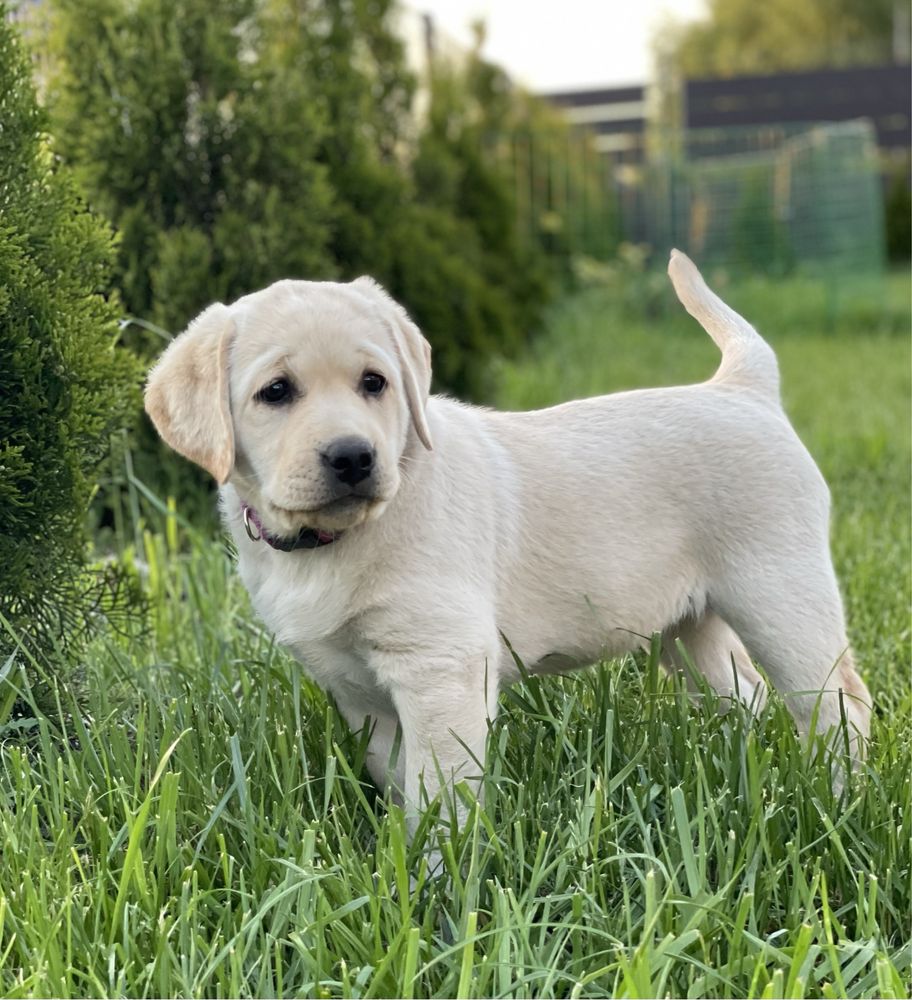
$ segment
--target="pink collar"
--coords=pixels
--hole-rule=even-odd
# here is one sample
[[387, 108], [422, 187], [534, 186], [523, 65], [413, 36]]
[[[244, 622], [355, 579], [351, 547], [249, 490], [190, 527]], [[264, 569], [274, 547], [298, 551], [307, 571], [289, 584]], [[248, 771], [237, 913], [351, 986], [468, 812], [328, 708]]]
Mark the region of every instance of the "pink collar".
[[247, 503], [242, 501], [241, 506], [242, 520], [248, 537], [253, 541], [263, 540], [272, 548], [281, 551], [288, 552], [298, 549], [313, 549], [331, 544], [341, 538], [342, 532], [328, 532], [316, 529], [302, 528], [295, 537], [291, 538], [274, 535], [265, 529], [256, 510]]

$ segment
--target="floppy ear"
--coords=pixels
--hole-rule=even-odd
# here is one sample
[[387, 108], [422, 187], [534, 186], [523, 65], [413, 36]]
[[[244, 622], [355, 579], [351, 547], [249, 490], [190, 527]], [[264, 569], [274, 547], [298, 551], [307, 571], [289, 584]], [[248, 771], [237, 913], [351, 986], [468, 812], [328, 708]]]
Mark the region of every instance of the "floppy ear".
[[410, 414], [419, 439], [427, 450], [432, 450], [432, 442], [426, 415], [426, 407], [431, 383], [431, 347], [404, 309], [372, 278], [364, 276], [353, 281], [352, 285], [369, 297], [381, 302], [392, 312], [391, 329], [396, 350], [399, 357]]
[[229, 309], [220, 302], [206, 309], [186, 330], [171, 343], [149, 376], [144, 398], [145, 408], [162, 438], [176, 451], [206, 469], [221, 484], [225, 483], [233, 467], [235, 447], [230, 410], [228, 378], [228, 352], [234, 328]]

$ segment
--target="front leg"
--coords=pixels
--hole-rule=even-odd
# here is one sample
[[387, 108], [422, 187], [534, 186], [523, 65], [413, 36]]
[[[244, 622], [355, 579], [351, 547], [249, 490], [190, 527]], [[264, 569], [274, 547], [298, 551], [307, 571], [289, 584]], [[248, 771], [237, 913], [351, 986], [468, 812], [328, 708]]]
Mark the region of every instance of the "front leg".
[[[402, 789], [410, 833], [414, 833], [421, 811], [445, 785], [450, 792], [454, 784], [467, 780], [479, 797], [489, 723], [496, 716], [498, 691], [497, 648], [493, 641], [472, 652], [459, 655], [434, 653], [376, 654], [378, 675], [386, 678], [401, 728], [400, 762], [404, 764]], [[455, 798], [457, 822], [465, 820], [465, 807], [457, 797], [447, 794], [446, 807]]]
[[338, 709], [353, 732], [359, 733], [366, 728], [368, 733], [368, 742], [366, 764], [373, 781], [381, 791], [391, 790], [401, 803], [401, 790], [404, 784], [404, 750], [400, 736], [399, 721], [392, 703], [378, 692], [371, 696], [360, 690], [341, 688], [333, 691], [333, 697]]
[[[476, 678], [474, 683], [449, 683], [419, 691], [400, 689], [394, 691], [394, 698], [401, 721], [405, 759], [403, 791], [411, 829], [416, 825], [420, 810], [446, 785], [448, 793], [457, 782], [466, 781], [471, 784], [477, 797], [481, 797], [481, 782], [489, 722], [496, 711], [496, 696], [490, 705], [482, 681]], [[456, 796], [457, 821], [465, 820], [465, 807]], [[447, 795], [445, 803], [448, 807], [453, 796]]]

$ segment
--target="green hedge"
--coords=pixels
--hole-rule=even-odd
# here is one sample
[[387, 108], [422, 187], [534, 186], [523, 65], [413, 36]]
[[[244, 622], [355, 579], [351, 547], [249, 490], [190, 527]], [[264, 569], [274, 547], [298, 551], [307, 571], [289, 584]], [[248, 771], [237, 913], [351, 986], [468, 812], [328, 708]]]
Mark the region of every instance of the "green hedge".
[[[50, 0], [49, 101], [57, 149], [76, 169], [92, 204], [112, 220], [120, 236], [115, 282], [131, 315], [178, 333], [207, 303], [232, 300], [281, 277], [349, 279], [367, 272], [379, 280], [413, 313], [435, 350], [438, 387], [476, 397], [485, 387], [478, 375], [490, 354], [515, 352], [537, 325], [547, 294], [543, 257], [517, 241], [512, 178], [483, 156], [482, 132], [465, 113], [455, 122], [453, 107], [485, 109], [484, 81], [493, 77], [476, 57], [455, 81], [456, 95], [435, 85], [429, 123], [414, 115], [415, 81], [407, 68], [402, 43], [392, 25], [393, 0], [315, 0], [310, 2], [235, 0]], [[442, 163], [454, 183], [448, 191], [427, 182], [429, 162]], [[162, 343], [133, 333], [151, 356]], [[504, 125], [507, 107], [501, 99], [500, 122], [487, 119], [484, 126]]]
[[[0, 358], [0, 613], [12, 629], [33, 648], [59, 641], [84, 625], [98, 599], [98, 578], [86, 571], [86, 514], [113, 430], [127, 425], [138, 403], [139, 368], [125, 350], [116, 350], [118, 306], [99, 292], [107, 285], [113, 238], [109, 228], [86, 210], [67, 171], [55, 164], [47, 146], [45, 117], [38, 107], [26, 60], [4, 4], [0, 2]], [[8, 628], [0, 621], [0, 655], [15, 645]]]

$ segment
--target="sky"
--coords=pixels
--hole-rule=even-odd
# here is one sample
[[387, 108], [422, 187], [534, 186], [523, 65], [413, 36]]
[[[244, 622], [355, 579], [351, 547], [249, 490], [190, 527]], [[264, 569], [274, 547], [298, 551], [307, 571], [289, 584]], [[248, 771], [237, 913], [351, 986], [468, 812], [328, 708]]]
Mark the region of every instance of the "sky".
[[407, 5], [417, 12], [431, 14], [437, 26], [458, 42], [467, 43], [472, 38], [468, 25], [481, 17], [488, 27], [482, 55], [506, 70], [510, 76], [533, 91], [546, 92], [647, 82], [651, 71], [651, 38], [654, 30], [668, 18], [685, 21], [701, 17], [706, 8], [705, 0], [407, 0]]

